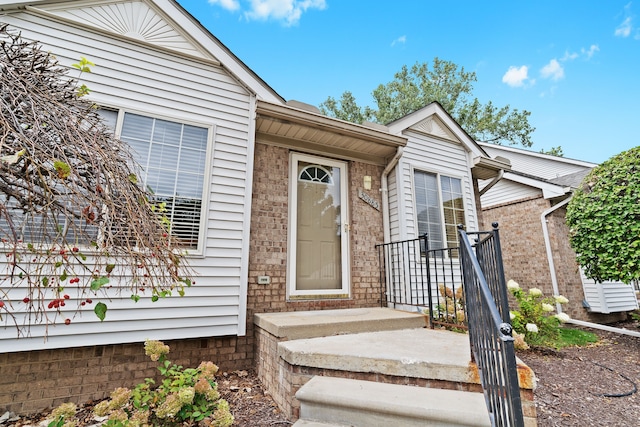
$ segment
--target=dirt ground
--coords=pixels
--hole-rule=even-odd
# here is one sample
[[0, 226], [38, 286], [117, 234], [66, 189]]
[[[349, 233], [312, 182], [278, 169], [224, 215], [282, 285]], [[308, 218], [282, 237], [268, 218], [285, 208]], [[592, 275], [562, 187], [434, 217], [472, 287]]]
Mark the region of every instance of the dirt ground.
[[[601, 338], [599, 343], [586, 347], [574, 347], [558, 351], [538, 350], [519, 352], [518, 356], [533, 369], [538, 380], [535, 396], [538, 426], [542, 427], [561, 426], [600, 426], [613, 427], [640, 426], [640, 338], [594, 330]], [[235, 418], [234, 426], [261, 427], [277, 427], [292, 425], [277, 408], [271, 399], [264, 391], [254, 372], [250, 371], [235, 371], [218, 374], [218, 389], [229, 402]], [[29, 418], [22, 418], [0, 426], [38, 426], [46, 414], [40, 414]], [[93, 425], [89, 404], [84, 411], [84, 422], [78, 427]], [[618, 325], [634, 331], [640, 331], [640, 325], [636, 321]]]
[[[534, 393], [537, 412], [537, 419], [539, 427], [564, 426], [640, 426], [640, 338], [595, 330], [590, 330], [600, 336], [600, 341], [596, 344], [586, 347], [574, 347], [556, 351], [533, 351], [521, 352], [517, 355], [533, 369], [538, 379], [537, 387]], [[617, 325], [640, 333], [640, 325], [636, 322], [629, 322]]]

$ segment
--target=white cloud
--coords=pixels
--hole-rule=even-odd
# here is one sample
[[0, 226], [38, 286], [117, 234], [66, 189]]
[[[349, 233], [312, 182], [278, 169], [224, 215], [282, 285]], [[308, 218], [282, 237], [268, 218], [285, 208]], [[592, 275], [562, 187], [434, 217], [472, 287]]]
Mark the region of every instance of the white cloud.
[[623, 37], [627, 37], [631, 34], [632, 28], [632, 19], [631, 17], [627, 17], [616, 29], [614, 33], [615, 36]]
[[[579, 54], [574, 52], [572, 53], [571, 53], [568, 51], [566, 51], [564, 55], [560, 60], [564, 62], [564, 61], [571, 60], [578, 58]], [[584, 52], [584, 49], [583, 50]]]
[[406, 35], [403, 35], [394, 40], [391, 44], [391, 46], [395, 46], [397, 44], [405, 44], [406, 42]]
[[522, 67], [511, 66], [502, 78], [502, 82], [512, 87], [519, 87], [523, 86], [528, 78], [528, 67], [523, 65]]
[[583, 48], [581, 49], [581, 53], [587, 56], [587, 59], [591, 59], [595, 53], [599, 51], [600, 50], [598, 45], [591, 45], [589, 49], [587, 50]]
[[628, 2], [624, 7], [624, 14], [625, 18], [621, 24], [616, 27], [613, 35], [625, 38], [631, 34], [633, 30], [633, 17], [630, 11], [632, 2]]
[[235, 11], [239, 9], [240, 5], [238, 0], [208, 0], [208, 4], [209, 3], [213, 5], [218, 5], [227, 10], [231, 11]]
[[[250, 0], [251, 9], [244, 14], [246, 18], [252, 20], [264, 20], [273, 19], [282, 21], [288, 26], [297, 24], [301, 17], [302, 13], [310, 9], [317, 9], [322, 10], [326, 8], [326, 4], [325, 0]], [[234, 1], [232, 0], [222, 0], [225, 1]]]
[[562, 79], [564, 76], [564, 69], [560, 63], [556, 59], [552, 59], [549, 63], [542, 68], [540, 72], [543, 78], [550, 78], [555, 81]]

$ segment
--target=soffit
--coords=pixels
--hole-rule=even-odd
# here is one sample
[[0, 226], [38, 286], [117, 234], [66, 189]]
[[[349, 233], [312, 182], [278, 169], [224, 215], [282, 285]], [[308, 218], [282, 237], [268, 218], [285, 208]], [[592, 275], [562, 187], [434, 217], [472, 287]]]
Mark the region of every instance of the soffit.
[[390, 157], [396, 154], [398, 147], [406, 146], [406, 138], [368, 127], [351, 123], [301, 109], [259, 101], [257, 107], [257, 119], [256, 123], [257, 141], [315, 153], [368, 162], [380, 165], [385, 165]]

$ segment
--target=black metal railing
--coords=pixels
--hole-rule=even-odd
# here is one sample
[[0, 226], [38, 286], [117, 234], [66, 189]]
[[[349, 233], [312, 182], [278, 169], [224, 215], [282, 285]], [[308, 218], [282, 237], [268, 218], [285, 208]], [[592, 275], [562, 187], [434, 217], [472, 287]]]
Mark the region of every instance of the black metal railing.
[[[493, 426], [520, 427], [524, 425], [512, 330], [509, 320], [509, 312], [497, 223], [493, 223], [493, 231], [468, 233], [459, 227], [460, 253], [464, 278], [464, 285], [472, 358], [478, 368], [487, 406]], [[475, 240], [473, 248], [469, 241], [469, 237]]]
[[412, 307], [429, 315], [431, 328], [437, 325], [466, 329], [466, 319], [463, 288], [462, 287], [462, 273], [458, 256], [459, 248], [429, 249], [427, 235], [415, 239], [376, 245], [379, 253], [382, 300], [388, 306], [396, 308], [405, 308]]

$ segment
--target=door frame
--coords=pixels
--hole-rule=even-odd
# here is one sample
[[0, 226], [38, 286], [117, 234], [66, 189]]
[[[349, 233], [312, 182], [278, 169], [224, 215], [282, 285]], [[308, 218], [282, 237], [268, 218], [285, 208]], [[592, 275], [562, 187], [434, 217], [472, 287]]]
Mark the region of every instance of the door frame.
[[[306, 154], [291, 152], [290, 156], [289, 187], [289, 218], [288, 227], [289, 231], [288, 246], [287, 277], [287, 299], [304, 299], [350, 298], [350, 256], [349, 245], [350, 237], [348, 178], [348, 162]], [[299, 161], [314, 163], [325, 166], [336, 167], [340, 169], [341, 227], [341, 279], [342, 287], [338, 289], [296, 290], [297, 272], [297, 208], [298, 196], [297, 192], [298, 172], [298, 165]]]

